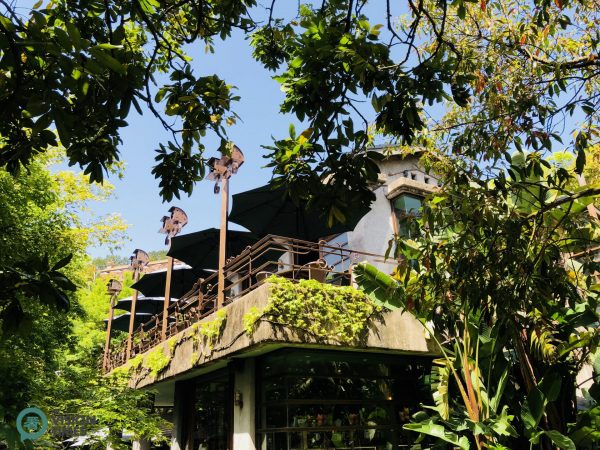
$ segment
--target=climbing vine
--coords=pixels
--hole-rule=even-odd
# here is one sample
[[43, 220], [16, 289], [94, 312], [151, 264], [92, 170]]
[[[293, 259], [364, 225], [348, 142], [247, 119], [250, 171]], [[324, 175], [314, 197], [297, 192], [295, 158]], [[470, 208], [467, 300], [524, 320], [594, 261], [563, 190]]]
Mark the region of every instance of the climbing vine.
[[214, 320], [206, 322], [199, 322], [193, 325], [192, 326], [188, 338], [192, 338], [193, 342], [192, 365], [196, 365], [204, 353], [208, 357], [214, 348], [214, 345], [220, 337], [225, 325], [227, 317], [227, 312], [224, 308], [216, 312]]
[[354, 288], [324, 284], [314, 280], [302, 280], [296, 283], [286, 279], [273, 276], [268, 279], [270, 286], [270, 298], [269, 303], [263, 310], [253, 307], [244, 315], [243, 320], [246, 333], [252, 334], [259, 322], [263, 321], [296, 329], [306, 332], [319, 339], [335, 340], [345, 344], [354, 344], [366, 333], [369, 320], [381, 312], [381, 308], [375, 305], [365, 293]]
[[[165, 347], [161, 345], [155, 348], [146, 355], [143, 360], [142, 366], [150, 371], [150, 375], [155, 378], [163, 371], [169, 366], [173, 356], [171, 350], [170, 352], [171, 347], [169, 346]], [[166, 349], [169, 355], [165, 354]]]

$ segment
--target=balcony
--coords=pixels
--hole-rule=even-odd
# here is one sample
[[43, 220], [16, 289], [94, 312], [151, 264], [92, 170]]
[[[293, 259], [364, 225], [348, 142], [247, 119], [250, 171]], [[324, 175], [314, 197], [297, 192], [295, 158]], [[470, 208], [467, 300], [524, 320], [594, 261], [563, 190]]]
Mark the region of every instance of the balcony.
[[[153, 316], [151, 320], [139, 326], [134, 332], [131, 359], [139, 361], [138, 355], [151, 353], [157, 348], [163, 348], [170, 358], [178, 361], [176, 367], [165, 371], [167, 376], [173, 376], [208, 362], [264, 343], [291, 344], [316, 344], [311, 340], [292, 332], [274, 333], [272, 329], [259, 329], [251, 336], [244, 334], [244, 316], [253, 308], [264, 308], [269, 301], [268, 277], [275, 275], [295, 283], [301, 280], [312, 280], [339, 287], [352, 285], [352, 268], [356, 263], [367, 260], [375, 264], [392, 266], [383, 256], [349, 249], [346, 244], [321, 241], [317, 243], [278, 236], [269, 235], [227, 261], [224, 270], [225, 284], [223, 305], [218, 304], [218, 272], [214, 273], [205, 279], [199, 279], [192, 289], [169, 307], [166, 336], [162, 335], [163, 313]], [[410, 316], [397, 312], [386, 313], [383, 321], [386, 325], [366, 339], [368, 347], [413, 352], [430, 352], [430, 347], [419, 324]], [[200, 358], [195, 356], [193, 342], [184, 342], [183, 338], [190, 329], [219, 325], [223, 316], [227, 313], [227, 322], [219, 338], [227, 343], [226, 348]], [[111, 349], [106, 371], [111, 371], [128, 363], [126, 356], [126, 342]], [[154, 370], [156, 376], [164, 367]], [[148, 384], [154, 380], [146, 380], [141, 384]], [[219, 315], [219, 309], [227, 310]], [[175, 353], [173, 347], [179, 347]]]

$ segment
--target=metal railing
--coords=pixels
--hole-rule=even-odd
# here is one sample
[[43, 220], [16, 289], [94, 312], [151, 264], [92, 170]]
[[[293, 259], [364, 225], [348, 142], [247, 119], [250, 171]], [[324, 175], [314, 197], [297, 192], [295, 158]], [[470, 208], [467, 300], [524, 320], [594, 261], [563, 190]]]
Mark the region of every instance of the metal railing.
[[[344, 244], [331, 244], [326, 241], [312, 242], [272, 235], [268, 235], [236, 256], [227, 260], [224, 268], [225, 280], [225, 305], [229, 304], [252, 291], [262, 284], [272, 275], [287, 278], [293, 281], [312, 279], [320, 282], [348, 286], [352, 284], [352, 267], [358, 262], [368, 259], [372, 262], [386, 262], [383, 256], [371, 253], [351, 250]], [[218, 273], [216, 272], [205, 279], [198, 279], [193, 288], [167, 309], [168, 318], [166, 340], [217, 310], [217, 297]], [[163, 311], [141, 325], [134, 331], [131, 357], [145, 352], [162, 342], [161, 331]], [[126, 342], [111, 348], [107, 370], [109, 371], [126, 363]]]

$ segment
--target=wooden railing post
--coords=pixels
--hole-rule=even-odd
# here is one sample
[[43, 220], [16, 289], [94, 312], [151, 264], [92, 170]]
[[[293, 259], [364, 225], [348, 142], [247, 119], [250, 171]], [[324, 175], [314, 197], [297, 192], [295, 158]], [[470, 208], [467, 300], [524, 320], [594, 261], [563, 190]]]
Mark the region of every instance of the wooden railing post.
[[174, 262], [174, 260], [172, 257], [168, 257], [166, 282], [163, 309], [162, 325], [161, 336], [161, 340], [166, 340], [167, 329], [168, 323], [168, 311], [170, 302], [171, 294], [170, 295], [171, 287], [171, 280]]
[[225, 299], [225, 274], [224, 270], [226, 258], [227, 223], [229, 195], [229, 178], [224, 178], [222, 182], [222, 188], [221, 193], [222, 197], [221, 208], [220, 246], [219, 247], [219, 266], [218, 281], [217, 304], [217, 309], [219, 309], [223, 306]]

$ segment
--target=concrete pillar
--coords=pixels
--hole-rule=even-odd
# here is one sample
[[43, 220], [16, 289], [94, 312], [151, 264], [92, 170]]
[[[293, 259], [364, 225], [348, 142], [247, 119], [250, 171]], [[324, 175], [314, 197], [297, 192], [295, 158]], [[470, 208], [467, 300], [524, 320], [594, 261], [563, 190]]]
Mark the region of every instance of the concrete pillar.
[[[233, 450], [255, 450], [257, 445], [255, 431], [255, 410], [256, 406], [255, 391], [255, 360], [250, 358], [244, 360], [243, 365], [239, 365], [235, 370], [234, 387], [233, 428]], [[243, 405], [236, 404], [236, 396], [239, 400], [240, 394]]]
[[141, 439], [133, 441], [132, 450], [150, 450], [151, 446], [151, 444], [149, 440]]
[[195, 380], [176, 381], [174, 395], [173, 418], [173, 429], [170, 450], [191, 450], [191, 445], [185, 441], [191, 439], [191, 427], [193, 427], [194, 420], [195, 384]]

